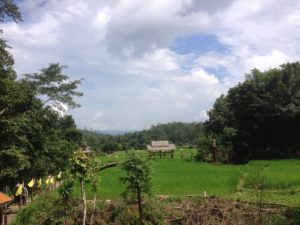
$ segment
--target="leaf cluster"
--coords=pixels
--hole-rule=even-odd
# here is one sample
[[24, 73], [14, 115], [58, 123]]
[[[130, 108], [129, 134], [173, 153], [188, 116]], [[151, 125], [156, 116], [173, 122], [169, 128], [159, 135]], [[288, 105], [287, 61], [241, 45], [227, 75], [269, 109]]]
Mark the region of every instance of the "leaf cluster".
[[140, 157], [133, 152], [129, 152], [127, 159], [121, 164], [121, 168], [125, 171], [126, 175], [122, 177], [120, 177], [120, 182], [126, 184], [126, 192], [134, 194], [138, 191], [145, 194], [151, 194], [152, 188], [152, 178], [151, 180], [152, 170], [149, 161], [141, 157]]
[[284, 64], [279, 68], [262, 72], [256, 69], [252, 70], [251, 73], [246, 75], [246, 80], [229, 90], [227, 95], [220, 96], [216, 101], [212, 109], [208, 112], [209, 118], [206, 124], [207, 131], [218, 137], [222, 145], [232, 145], [233, 160], [236, 162], [244, 162], [251, 159], [272, 158], [295, 157], [300, 147], [300, 138], [298, 130], [300, 123], [300, 62]]

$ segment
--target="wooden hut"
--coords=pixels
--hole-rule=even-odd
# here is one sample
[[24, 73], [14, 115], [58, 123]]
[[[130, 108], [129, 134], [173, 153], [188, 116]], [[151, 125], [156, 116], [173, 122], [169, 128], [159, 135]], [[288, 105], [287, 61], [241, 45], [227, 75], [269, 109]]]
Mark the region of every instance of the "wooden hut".
[[163, 154], [164, 158], [166, 154], [170, 154], [172, 159], [174, 155], [174, 149], [175, 151], [176, 147], [175, 145], [170, 143], [166, 140], [161, 140], [163, 141], [153, 141], [152, 140], [151, 145], [147, 145], [147, 149], [149, 152], [149, 157], [155, 156], [154, 157], [154, 159], [156, 154], [159, 154], [160, 158], [161, 158]]
[[4, 225], [2, 224], [6, 225], [7, 220], [3, 218], [4, 209], [7, 205], [8, 204], [12, 201], [12, 198], [11, 198], [3, 193], [1, 191], [0, 194], [0, 225]]

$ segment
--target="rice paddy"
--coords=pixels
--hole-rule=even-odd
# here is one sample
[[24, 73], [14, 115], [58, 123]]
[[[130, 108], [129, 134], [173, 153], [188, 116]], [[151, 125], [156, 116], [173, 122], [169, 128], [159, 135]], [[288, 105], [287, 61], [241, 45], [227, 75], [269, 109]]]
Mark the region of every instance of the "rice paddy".
[[[257, 201], [257, 193], [261, 187], [263, 188], [264, 202], [294, 206], [300, 206], [300, 160], [274, 160], [252, 161], [245, 165], [235, 165], [211, 164], [192, 160], [193, 155], [195, 155], [195, 149], [187, 149], [183, 150], [176, 150], [173, 160], [168, 156], [161, 158], [157, 157], [151, 160], [151, 164], [153, 169], [153, 187], [155, 195], [168, 195], [173, 196], [200, 195], [215, 196], [230, 199], [245, 201]], [[118, 166], [104, 170], [99, 173], [101, 183], [97, 193], [98, 198], [105, 199], [114, 199], [119, 198], [121, 194], [125, 189], [123, 185], [119, 183], [119, 178], [123, 173]], [[98, 157], [102, 164], [107, 163], [121, 161], [126, 157], [126, 153], [119, 152], [111, 155]], [[138, 151], [141, 156], [147, 157], [147, 151]], [[79, 195], [80, 191], [78, 186], [76, 186], [75, 195]], [[91, 198], [93, 194], [88, 190], [88, 197]]]

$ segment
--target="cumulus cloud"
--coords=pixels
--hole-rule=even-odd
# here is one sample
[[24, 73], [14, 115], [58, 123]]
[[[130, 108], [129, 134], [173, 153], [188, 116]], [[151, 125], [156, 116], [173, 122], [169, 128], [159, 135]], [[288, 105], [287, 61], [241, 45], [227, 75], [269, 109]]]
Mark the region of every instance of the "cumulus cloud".
[[210, 31], [213, 23], [213, 18], [205, 11], [194, 12], [184, 15], [180, 13], [183, 6], [187, 1], [183, 0], [161, 1], [155, 0], [147, 1], [147, 5], [145, 2], [138, 0], [131, 0], [127, 1], [121, 1], [113, 8], [106, 38], [106, 45], [109, 51], [116, 54], [121, 54], [125, 56], [129, 56], [140, 55], [146, 52], [160, 48], [167, 48], [177, 37], [197, 33], [205, 33]]
[[[72, 79], [85, 78], [82, 88], [84, 96], [78, 100], [82, 108], [70, 111], [79, 126], [96, 129], [142, 129], [159, 122], [182, 121], [199, 121], [207, 118], [206, 112], [212, 105], [216, 97], [243, 79], [245, 74], [255, 67], [263, 71], [289, 61], [298, 60], [300, 54], [299, 45], [300, 3], [296, 0], [285, 1], [281, 0], [252, 1], [242, 0], [225, 0], [217, 3], [209, 0], [151, 0], [146, 2], [138, 0], [105, 0], [101, 1], [83, 0], [53, 0], [49, 1], [39, 0], [25, 0], [19, 3], [25, 21], [17, 24], [11, 23], [3, 23], [4, 37], [9, 40], [16, 63], [15, 68], [19, 74], [34, 72], [51, 62], [59, 62], [69, 66], [66, 72]], [[172, 47], [177, 40], [188, 40], [189, 36], [201, 36], [214, 37], [217, 45], [199, 50], [190, 46], [191, 51], [181, 53]], [[222, 51], [217, 46], [223, 46]]]

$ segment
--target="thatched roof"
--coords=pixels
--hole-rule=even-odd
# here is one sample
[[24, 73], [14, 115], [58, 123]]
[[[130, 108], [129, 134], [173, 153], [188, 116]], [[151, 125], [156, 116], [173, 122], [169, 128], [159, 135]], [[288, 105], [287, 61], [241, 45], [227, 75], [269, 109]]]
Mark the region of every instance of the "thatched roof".
[[151, 145], [147, 145], [147, 149], [150, 151], [169, 151], [177, 149], [175, 148], [177, 147], [173, 144], [169, 144], [169, 142], [165, 140], [161, 141], [153, 141], [152, 140]]

